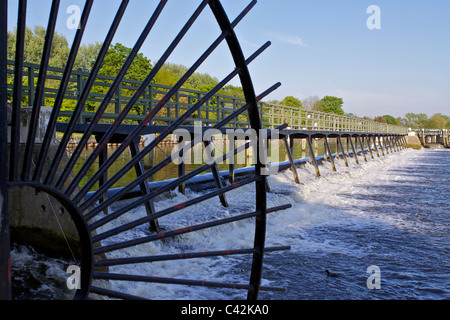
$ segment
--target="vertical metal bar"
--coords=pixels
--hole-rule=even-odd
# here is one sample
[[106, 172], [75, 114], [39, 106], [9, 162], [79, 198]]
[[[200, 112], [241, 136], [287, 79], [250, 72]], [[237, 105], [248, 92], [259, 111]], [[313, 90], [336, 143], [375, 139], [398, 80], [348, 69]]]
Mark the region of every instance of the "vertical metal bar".
[[383, 146], [381, 142], [380, 136], [378, 134], [377, 138], [379, 146], [381, 150], [383, 156], [385, 156], [384, 149], [383, 151]]
[[[218, 168], [216, 163], [214, 163], [215, 164], [211, 167], [211, 171], [216, 185], [217, 190], [223, 188], [223, 184], [221, 180]], [[205, 152], [206, 150], [210, 150], [211, 159], [215, 158], [214, 152], [209, 141], [204, 141], [205, 148]], [[228, 202], [225, 194], [220, 194], [219, 197], [221, 204], [225, 207], [229, 207]]]
[[307, 140], [308, 145], [309, 149], [309, 157], [311, 162], [312, 160], [313, 165], [314, 165], [317, 177], [320, 177], [320, 173], [317, 162], [314, 152], [311, 139], [312, 139], [311, 136], [308, 136], [306, 140]]
[[[371, 145], [370, 144], [370, 138], [369, 134], [366, 138], [367, 140], [367, 144], [370, 155], [371, 155], [371, 159], [375, 159], [374, 158]], [[364, 142], [364, 138], [363, 136], [363, 140]]]
[[357, 138], [359, 142], [361, 148], [361, 152], [363, 156], [365, 162], [367, 162], [367, 158], [366, 157], [363, 143], [361, 139], [361, 136], [359, 135], [358, 134]]
[[389, 135], [387, 135], [386, 138], [387, 148], [389, 148], [391, 153], [393, 153], [394, 152], [392, 146], [391, 140]]
[[100, 50], [96, 60], [81, 94], [68, 125], [67, 129], [64, 133], [63, 137], [60, 142], [49, 169], [44, 184], [50, 184], [54, 178], [56, 171], [65, 152], [65, 149], [73, 133], [76, 123], [80, 116], [83, 110], [90, 91], [98, 74], [113, 38], [122, 18], [129, 1], [130, 0], [123, 0], [118, 10], [113, 22]]
[[353, 154], [356, 163], [359, 164], [359, 163], [356, 150], [355, 149], [352, 138], [350, 136], [350, 139], [349, 139]]
[[286, 135], [285, 137], [284, 135], [283, 139], [290, 164], [291, 164], [291, 170], [293, 174], [295, 182], [298, 184], [300, 184], [299, 176], [298, 175], [295, 165], [293, 157], [289, 143], [288, 143]]
[[27, 0], [19, 0], [18, 16], [16, 44], [14, 79], [13, 97], [12, 106], [11, 133], [10, 155], [9, 178], [12, 182], [18, 179], [18, 157], [20, 138], [20, 124], [21, 108], [22, 92], [24, 47], [26, 24], [26, 20]]
[[[177, 166], [178, 172], [178, 177], [180, 177], [184, 176], [186, 172], [185, 169], [185, 161], [182, 160]], [[178, 191], [183, 194], [185, 194], [185, 183], [184, 181], [180, 183], [178, 187]], [[179, 153], [180, 159], [184, 159], [184, 151], [182, 147], [179, 151]], [[178, 142], [180, 143], [181, 142], [183, 138], [181, 137], [180, 137]]]
[[47, 127], [44, 140], [42, 144], [38, 158], [36, 163], [36, 167], [33, 176], [33, 180], [36, 181], [40, 179], [45, 163], [45, 161], [52, 139], [54, 133], [59, 112], [61, 108], [74, 64], [81, 42], [89, 15], [93, 4], [93, 0], [87, 0], [80, 20], [80, 25], [77, 30], [68, 58], [62, 77], [61, 81], [49, 121]]
[[[150, 215], [156, 213], [155, 207], [152, 199], [150, 199], [144, 203], [147, 215]], [[132, 158], [137, 155], [139, 151], [138, 141], [134, 140], [129, 146], [131, 153]], [[137, 177], [142, 176], [145, 171], [142, 161], [140, 161], [136, 164], [135, 169]], [[140, 186], [141, 194], [144, 195], [149, 194], [150, 192], [147, 181], [141, 181]], [[155, 232], [159, 232], [159, 224], [157, 219], [155, 219], [150, 221], [150, 231]]]
[[0, 0], [0, 300], [11, 300], [11, 272], [10, 249], [9, 217], [7, 175], [8, 170], [7, 165], [8, 152], [7, 141], [7, 44], [7, 0]]
[[38, 123], [40, 115], [40, 111], [44, 100], [44, 95], [45, 83], [51, 51], [52, 44], [55, 31], [56, 22], [60, 4], [60, 0], [54, 0], [52, 4], [44, 45], [42, 58], [40, 66], [39, 74], [34, 103], [30, 121], [28, 130], [28, 134], [21, 176], [21, 180], [29, 180], [33, 156], [35, 142], [36, 132], [38, 128]]
[[[99, 159], [98, 163], [99, 167], [101, 167], [108, 157], [108, 152], [107, 148], [106, 148], [102, 150], [102, 151], [99, 155]], [[108, 179], [108, 173], [106, 170], [101, 176], [99, 180], [99, 186], [100, 188], [105, 184]], [[100, 204], [101, 203], [107, 200], [107, 193], [104, 193], [100, 199], [99, 200]], [[108, 211], [108, 208], [105, 208], [104, 211], [107, 215]]]
[[337, 171], [335, 165], [334, 161], [329, 144], [328, 139], [328, 137], [326, 137], [324, 138], [325, 144], [325, 146], [329, 155], [331, 164], [332, 164], [333, 171]]
[[[263, 165], [259, 156], [259, 151], [260, 145], [257, 148], [257, 162], [255, 166], [255, 174], [262, 178], [255, 182], [256, 186], [256, 209], [260, 214], [255, 219], [255, 230], [254, 245], [255, 251], [252, 258], [252, 268], [250, 276], [250, 283], [251, 289], [248, 290], [247, 299], [252, 300], [256, 300], [258, 295], [261, 282], [262, 270], [262, 264], [264, 253], [266, 227], [267, 201], [266, 197], [267, 189], [267, 177], [262, 174]], [[220, 2], [216, 0], [212, 0], [209, 4], [212, 11], [222, 31], [228, 30], [231, 33], [226, 38], [228, 46], [232, 54], [236, 67], [241, 69], [239, 74], [246, 101], [250, 104], [248, 111], [249, 120], [252, 128], [257, 131], [258, 139], [260, 134], [259, 130], [262, 129], [261, 119], [259, 113], [253, 85], [242, 49], [233, 30], [232, 26]], [[253, 5], [257, 1], [252, 1]]]
[[[234, 156], [229, 159], [229, 170], [228, 179], [230, 184], [233, 184], [235, 181], [235, 158]], [[236, 148], [236, 144], [235, 140], [236, 138], [235, 136], [231, 136], [227, 138], [232, 140], [230, 140], [228, 141], [230, 148], [230, 150], [234, 150]]]
[[338, 141], [338, 145], [340, 146], [342, 154], [342, 156], [344, 160], [346, 167], [349, 167], [346, 154], [345, 153], [343, 146], [342, 141], [340, 136], [339, 135], [337, 139]]
[[376, 137], [374, 134], [372, 138], [373, 142], [373, 145], [376, 152], [378, 158], [380, 157], [378, 149], [376, 142]]

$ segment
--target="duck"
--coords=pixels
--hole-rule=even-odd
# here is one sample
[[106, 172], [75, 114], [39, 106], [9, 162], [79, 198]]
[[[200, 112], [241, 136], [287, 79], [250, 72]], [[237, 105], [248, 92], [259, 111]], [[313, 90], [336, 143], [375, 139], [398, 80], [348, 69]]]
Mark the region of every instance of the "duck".
[[325, 271], [327, 275], [327, 277], [338, 277], [339, 275], [335, 273], [331, 273], [329, 270], [325, 270]]

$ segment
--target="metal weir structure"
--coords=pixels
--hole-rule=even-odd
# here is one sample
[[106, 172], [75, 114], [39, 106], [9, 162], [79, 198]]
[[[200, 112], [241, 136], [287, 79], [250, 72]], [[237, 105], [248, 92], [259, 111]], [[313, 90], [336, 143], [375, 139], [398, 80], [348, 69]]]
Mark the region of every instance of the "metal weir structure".
[[[307, 139], [311, 160], [320, 175], [312, 144], [314, 139], [323, 139], [329, 159], [352, 156], [358, 163], [357, 154], [379, 156], [405, 147], [404, 129], [380, 124], [357, 118], [335, 116], [262, 103], [263, 99], [281, 85], [277, 83], [256, 95], [248, 67], [271, 43], [265, 43], [248, 58], [244, 55], [234, 29], [256, 4], [253, 0], [231, 21], [219, 0], [204, 0], [192, 10], [192, 14], [170, 43], [143, 82], [135, 83], [124, 79], [127, 71], [166, 7], [167, 0], [156, 1], [146, 24], [116, 77], [106, 79], [98, 74], [108, 50], [129, 4], [129, 0], [121, 0], [90, 74], [72, 70], [91, 12], [94, 0], [86, 0], [65, 68], [61, 70], [50, 68], [49, 63], [57, 19], [60, 14], [60, 0], [52, 0], [41, 63], [37, 66], [25, 63], [24, 58], [27, 0], [18, 0], [15, 62], [7, 62], [7, 42], [8, 0], [0, 0], [0, 219], [0, 299], [12, 299], [10, 244], [15, 241], [10, 223], [11, 194], [27, 200], [30, 215], [40, 217], [46, 215], [57, 222], [71, 264], [78, 268], [78, 284], [71, 296], [76, 299], [103, 297], [126, 299], [152, 298], [152, 296], [138, 296], [122, 292], [120, 283], [163, 284], [194, 287], [207, 287], [213, 290], [239, 290], [245, 292], [247, 299], [257, 299], [260, 290], [283, 290], [283, 288], [261, 285], [264, 255], [270, 252], [288, 250], [287, 246], [269, 247], [265, 245], [267, 215], [291, 206], [267, 207], [266, 196], [269, 189], [263, 170], [268, 166], [261, 157], [258, 142], [255, 166], [242, 179], [234, 179], [232, 166], [229, 173], [230, 184], [222, 180], [216, 164], [250, 148], [250, 141], [218, 158], [212, 154], [216, 161], [205, 163], [188, 173], [181, 169], [177, 178], [154, 189], [149, 188], [148, 180], [172, 161], [170, 155], [146, 171], [141, 160], [156, 148], [161, 141], [180, 128], [191, 129], [195, 121], [202, 121], [206, 129], [224, 130], [231, 128], [253, 129], [259, 142], [261, 129], [267, 129], [267, 139], [276, 132], [285, 143], [289, 161], [285, 168], [291, 168], [298, 179], [292, 152], [294, 139]], [[173, 87], [157, 86], [152, 80], [198, 19], [207, 12], [213, 16], [218, 32], [217, 37], [195, 61]], [[252, 245], [247, 248], [216, 248], [212, 250], [174, 251], [146, 254], [125, 250], [154, 243], [175, 244], [184, 240], [183, 236], [239, 222], [244, 221], [253, 225]], [[240, 256], [242, 268], [234, 274], [219, 275], [213, 279], [200, 279], [159, 276], [158, 272], [143, 275], [133, 266], [161, 262], [189, 260], [194, 267], [199, 259], [224, 259], [231, 256]], [[216, 86], [206, 93], [186, 90], [181, 87], [221, 44], [225, 44], [234, 67]], [[216, 187], [193, 195], [187, 200], [157, 210], [154, 204], [158, 198], [189, 180], [210, 171]], [[203, 203], [217, 197], [225, 210], [223, 215], [205, 213], [182, 226], [159, 225], [162, 217], [183, 215], [189, 207]], [[248, 207], [231, 208], [226, 197], [230, 192], [246, 186], [252, 188], [253, 204]], [[239, 79], [246, 99], [222, 96], [217, 92], [235, 77]], [[115, 195], [108, 195], [111, 186], [133, 170], [137, 176]], [[132, 158], [110, 178], [107, 172], [126, 150], [131, 150]], [[82, 151], [92, 136], [99, 142], [88, 158], [82, 159]], [[67, 156], [66, 148], [74, 132], [82, 135], [77, 147]], [[137, 145], [142, 135], [156, 134], [155, 138], [141, 150]], [[141, 195], [129, 201], [121, 203], [122, 196], [137, 187]], [[41, 123], [45, 98], [52, 102], [45, 125]], [[27, 130], [23, 131], [21, 124], [26, 120], [21, 102], [25, 97], [28, 103]], [[45, 86], [46, 79], [58, 79], [58, 88], [50, 90]], [[333, 154], [328, 143], [329, 137], [337, 140], [339, 149]], [[107, 145], [116, 140], [121, 144], [112, 154], [108, 154]], [[96, 94], [92, 92], [94, 86], [107, 86], [106, 94]], [[68, 100], [76, 101], [72, 110], [62, 110], [63, 103]], [[63, 133], [61, 140], [54, 146], [55, 130]], [[135, 215], [135, 209], [145, 207], [145, 217]], [[129, 266], [129, 272], [116, 271], [115, 266]], [[75, 174], [73, 170], [78, 160], [83, 160], [82, 166]], [[11, 110], [6, 108], [8, 92], [12, 97]], [[125, 216], [132, 218], [123, 223], [113, 224]], [[88, 101], [95, 105], [94, 111], [86, 108]], [[66, 228], [62, 217], [68, 218], [71, 226]], [[344, 151], [343, 139], [348, 142]], [[75, 234], [69, 237], [69, 229]]]

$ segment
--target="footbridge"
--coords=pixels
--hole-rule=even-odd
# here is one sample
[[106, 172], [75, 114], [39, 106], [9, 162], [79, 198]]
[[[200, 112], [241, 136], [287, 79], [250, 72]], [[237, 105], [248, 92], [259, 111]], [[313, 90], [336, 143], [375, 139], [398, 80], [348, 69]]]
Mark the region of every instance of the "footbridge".
[[450, 131], [447, 129], [419, 129], [417, 130], [413, 130], [414, 134], [417, 135], [423, 147], [427, 148], [439, 146], [442, 146], [446, 148], [450, 148], [449, 138], [450, 136]]
[[[20, 0], [18, 6], [15, 59], [7, 62], [7, 0], [0, 0], [0, 280], [0, 299], [14, 299], [10, 250], [12, 243], [26, 242], [48, 254], [65, 258], [70, 278], [54, 282], [68, 284], [58, 298], [84, 299], [91, 298], [137, 299], [152, 298], [152, 286], [186, 286], [213, 290], [243, 292], [249, 300], [255, 300], [261, 290], [283, 291], [283, 287], [262, 285], [263, 257], [272, 252], [290, 250], [289, 246], [265, 246], [266, 223], [268, 214], [289, 208], [290, 204], [269, 208], [265, 197], [270, 190], [266, 173], [273, 167], [292, 170], [294, 179], [299, 183], [297, 171], [308, 160], [320, 176], [320, 161], [329, 161], [335, 170], [334, 160], [338, 158], [359, 163], [406, 148], [407, 129], [355, 117], [341, 116], [266, 103], [264, 99], [281, 85], [276, 83], [264, 91], [256, 92], [247, 66], [270, 46], [270, 42], [265, 43], [250, 56], [244, 55], [234, 29], [257, 3], [253, 0], [231, 21], [220, 0], [204, 0], [192, 10], [192, 14], [142, 82], [127, 80], [125, 74], [165, 8], [166, 0], [157, 2], [131, 52], [115, 78], [102, 76], [99, 71], [130, 1], [121, 1], [91, 71], [87, 73], [73, 68], [90, 15], [93, 0], [86, 0], [65, 68], [56, 69], [49, 66], [60, 1], [52, 1], [40, 66], [28, 64], [24, 59], [27, 0]], [[182, 39], [206, 9], [213, 14], [218, 33], [215, 41], [206, 44], [206, 49], [172, 88], [153, 83], [153, 79]], [[177, 131], [184, 130], [191, 139], [178, 153], [179, 157], [200, 144], [208, 157], [188, 172], [184, 162], [177, 163], [178, 178], [152, 182], [154, 176], [175, 160], [169, 155], [146, 168], [142, 160]], [[183, 85], [222, 42], [228, 50], [233, 70], [208, 92], [184, 89]], [[192, 247], [185, 236], [196, 232], [201, 238], [210, 228], [219, 234], [233, 227], [235, 221], [253, 225], [252, 246], [223, 248], [219, 242], [206, 248]], [[240, 267], [217, 275], [194, 278], [188, 271], [200, 261], [231, 258], [239, 256]], [[214, 154], [212, 136], [226, 135], [231, 131], [251, 132], [240, 141], [232, 141], [230, 150], [220, 155]], [[231, 160], [227, 171], [219, 171], [217, 164], [230, 159], [256, 146], [256, 156], [253, 166], [236, 169]], [[268, 163], [264, 141], [281, 141], [286, 162]], [[253, 204], [230, 205], [227, 196], [245, 186], [252, 189]], [[222, 95], [219, 91], [235, 77], [239, 79], [245, 98]], [[187, 265], [176, 274], [161, 278], [160, 273], [182, 261]], [[189, 184], [201, 184], [208, 179], [212, 186], [196, 192], [187, 191]], [[117, 172], [109, 171], [127, 151], [132, 154]], [[113, 191], [112, 186], [131, 172], [135, 173], [122, 188]], [[137, 284], [148, 290], [125, 292], [123, 283]], [[309, 155], [295, 159], [295, 148], [300, 148]], [[86, 158], [82, 153], [92, 141], [96, 142]], [[148, 247], [156, 243], [162, 251], [150, 253]], [[177, 188], [186, 197], [176, 197], [171, 192]], [[169, 220], [160, 226], [163, 217], [182, 217]], [[75, 136], [77, 140], [74, 149], [68, 150]], [[188, 209], [198, 212], [194, 216], [185, 213]], [[323, 154], [318, 154], [319, 145], [323, 146]], [[111, 143], [119, 144], [113, 149], [108, 149]], [[145, 215], [137, 214], [142, 207]], [[144, 264], [147, 268], [133, 268]], [[128, 266], [126, 273], [120, 266]]]

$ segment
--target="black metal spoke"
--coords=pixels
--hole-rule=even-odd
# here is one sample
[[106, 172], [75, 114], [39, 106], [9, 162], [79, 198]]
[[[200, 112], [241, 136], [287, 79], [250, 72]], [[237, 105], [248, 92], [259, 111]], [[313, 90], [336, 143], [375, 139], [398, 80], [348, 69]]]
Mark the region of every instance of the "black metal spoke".
[[[197, 110], [220, 89], [224, 86], [242, 70], [237, 68], [221, 81], [195, 104], [191, 107], [179, 118], [169, 126], [162, 131], [156, 138], [120, 170], [110, 179], [102, 187], [109, 188], [116, 182], [124, 175], [135, 166], [138, 161], [139, 161], [152, 150], [166, 137], [182, 124], [189, 116]], [[122, 152], [124, 147], [127, 146], [143, 127], [143, 126], [147, 125], [155, 113], [156, 107], [152, 111], [128, 137], [120, 147], [99, 169], [73, 199], [76, 202], [80, 202], [84, 196], [101, 176], [103, 172], [111, 166], [112, 162], [116, 160]], [[268, 42], [255, 52], [246, 62], [247, 63], [251, 62], [271, 44]], [[71, 194], [76, 186], [74, 180], [66, 191], [66, 194]], [[160, 101], [166, 102], [164, 99]]]
[[168, 0], [161, 0], [158, 6], [145, 27], [121, 69], [116, 77], [102, 102], [84, 134], [72, 156], [69, 160], [58, 180], [56, 187], [61, 189], [63, 185], [80, 156], [80, 154], [93, 132], [96, 125], [100, 120], [108, 104], [112, 98], [116, 90], [117, 90], [125, 75], [135, 58], [142, 45], [153, 27], [167, 1]]
[[[258, 103], [279, 87], [278, 82], [256, 97], [248, 65], [270, 46], [270, 41], [264, 44], [250, 56], [245, 57], [234, 29], [258, 2], [251, 0], [231, 22], [219, 0], [203, 0], [193, 6], [193, 12], [150, 70], [145, 70], [145, 80], [132, 82], [131, 95], [121, 96], [127, 74], [166, 7], [167, 0], [159, 0], [150, 11], [135, 43], [113, 77], [108, 78], [107, 90], [100, 94], [96, 93], [98, 80], [105, 78], [100, 73], [131, 0], [121, 0], [110, 26], [88, 74], [73, 70], [87, 31], [87, 25], [94, 15], [94, 0], [86, 0], [63, 69], [54, 68], [50, 63], [52, 51], [57, 36], [56, 25], [61, 16], [61, 0], [52, 1], [39, 65], [26, 74], [25, 41], [27, 14], [27, 0], [19, 0], [15, 50], [14, 72], [6, 69], [7, 18], [7, 0], [0, 0], [1, 25], [0, 34], [0, 131], [1, 163], [0, 178], [2, 198], [12, 190], [22, 196], [33, 195], [27, 214], [45, 216], [50, 202], [54, 220], [60, 224], [65, 216], [73, 225], [75, 234], [73, 242], [66, 237], [67, 226], [59, 225], [72, 257], [81, 267], [81, 287], [73, 292], [74, 299], [101, 298], [127, 299], [156, 298], [139, 296], [113, 289], [116, 281], [125, 281], [246, 290], [248, 299], [256, 299], [259, 290], [284, 291], [281, 287], [261, 286], [263, 255], [267, 253], [288, 250], [289, 246], [265, 247], [266, 214], [289, 208], [290, 204], [266, 208], [266, 177], [262, 172], [266, 158], [260, 155], [261, 141], [267, 137], [261, 133], [262, 117]], [[156, 190], [147, 181], [168, 168], [173, 156], [166, 156], [145, 170], [143, 158], [154, 152], [160, 143], [181, 128], [193, 129], [192, 119], [202, 120], [204, 109], [217, 98], [217, 107], [224, 110], [213, 119], [207, 116], [208, 124], [201, 130], [214, 129], [222, 133], [229, 129], [244, 128], [254, 130], [256, 136], [238, 147], [234, 146], [224, 154], [214, 155], [211, 142], [194, 139], [183, 146], [182, 152], [186, 152], [202, 143], [210, 156], [190, 170], [179, 169], [177, 178], [161, 182]], [[208, 6], [219, 31], [216, 38], [205, 46], [206, 50], [194, 60], [172, 87], [153, 91], [155, 78], [188, 33], [196, 31], [192, 27]], [[112, 271], [118, 266], [182, 260], [186, 263], [207, 262], [226, 257], [233, 264], [242, 263], [249, 266], [249, 272], [207, 280], [185, 278], [181, 275], [170, 277], [157, 277], [158, 269], [135, 274]], [[195, 96], [190, 95], [186, 106], [177, 105], [176, 116], [160, 125], [160, 114], [167, 109], [168, 115], [174, 99], [178, 100], [188, 82], [223, 43], [230, 54], [231, 71], [207, 92]], [[214, 243], [206, 249], [188, 244], [178, 247], [179, 236], [208, 229], [223, 226], [232, 228], [238, 220], [254, 228], [246, 247], [233, 249]], [[9, 261], [10, 234], [8, 199], [2, 202], [0, 226], [0, 278], [0, 298], [9, 298], [11, 293]], [[214, 214], [206, 210], [194, 219], [190, 218], [190, 210], [218, 196], [223, 206], [232, 207], [225, 195], [232, 196], [243, 186], [255, 202], [246, 209], [233, 207], [231, 216], [220, 207]], [[218, 165], [249, 148], [256, 148], [256, 164], [229, 184], [223, 182], [223, 172], [218, 172]], [[160, 209], [160, 196], [196, 179], [211, 169], [215, 187], [195, 192]], [[219, 102], [220, 91], [234, 78], [239, 78], [244, 97]], [[27, 90], [32, 109], [25, 144], [21, 145], [22, 108], [21, 103]], [[127, 248], [164, 239], [164, 250], [154, 255], [144, 252], [128, 255]], [[42, 129], [40, 119], [43, 106], [52, 108], [46, 127]], [[136, 171], [120, 190], [110, 195], [111, 188], [124, 177], [128, 178], [132, 170]], [[138, 140], [149, 132], [157, 136], [139, 151]], [[177, 214], [187, 221], [159, 226], [158, 219], [170, 221]], [[7, 124], [6, 94], [12, 94], [11, 121]], [[129, 161], [117, 169], [112, 167], [130, 149]], [[85, 160], [84, 151], [94, 136], [97, 143]], [[81, 135], [78, 143], [70, 153], [68, 149], [74, 134]], [[15, 76], [12, 91], [7, 86], [7, 72]], [[275, 131], [286, 129], [287, 123], [266, 132], [269, 139]], [[63, 135], [58, 145], [52, 146], [56, 130]], [[68, 99], [75, 99], [73, 111], [65, 111]], [[137, 188], [141, 191], [139, 196], [121, 201]], [[143, 115], [135, 118], [134, 111], [143, 102]], [[79, 79], [76, 92], [69, 91], [75, 76]], [[108, 155], [109, 144], [118, 140], [120, 144]], [[5, 130], [11, 125], [11, 142], [9, 148]], [[115, 102], [116, 115], [112, 118], [108, 107]], [[45, 85], [52, 78], [58, 79], [50, 90]], [[130, 216], [142, 207], [147, 215]], [[95, 111], [90, 111], [90, 101], [95, 101]], [[395, 149], [397, 139], [389, 142]], [[153, 228], [139, 228], [149, 223]], [[36, 83], [34, 70], [39, 70]], [[28, 88], [23, 84], [28, 75]], [[117, 170], [108, 178], [110, 169]], [[125, 223], [116, 222], [132, 217]]]
[[45, 39], [41, 63], [40, 66], [35, 98], [28, 130], [27, 142], [25, 148], [25, 152], [21, 177], [21, 179], [26, 181], [30, 179], [30, 175], [33, 157], [32, 156], [34, 149], [36, 133], [38, 129], [38, 123], [40, 115], [40, 111], [44, 100], [44, 92], [46, 76], [47, 74], [53, 39], [55, 31], [56, 22], [60, 4], [60, 0], [53, 0]]
[[45, 161], [51, 141], [52, 142], [58, 116], [60, 110], [62, 105], [73, 67], [81, 42], [90, 13], [93, 4], [93, 0], [87, 0], [80, 20], [80, 24], [78, 28], [73, 42], [71, 48], [64, 72], [62, 76], [61, 83], [53, 106], [52, 111], [47, 127], [44, 139], [40, 151], [33, 176], [33, 180], [40, 180], [41, 175], [44, 168]]
[[[94, 262], [94, 267], [98, 267], [111, 266], [131, 264], [143, 263], [147, 263], [160, 261], [181, 260], [188, 259], [205, 258], [221, 256], [239, 255], [246, 254], [253, 254], [256, 250], [253, 248], [246, 249], [231, 249], [215, 251], [187, 252], [172, 254], [152, 256], [135, 257], [127, 258], [118, 258], [112, 259], [98, 260]], [[266, 252], [272, 252], [279, 251], [290, 250], [290, 246], [279, 246], [275, 247], [267, 247], [263, 250]]]
[[96, 59], [82, 92], [75, 108], [72, 116], [70, 119], [68, 127], [63, 136], [50, 166], [46, 177], [44, 181], [45, 184], [49, 184], [53, 181], [56, 170], [59, 167], [62, 157], [66, 150], [67, 145], [74, 131], [74, 128], [82, 112], [89, 93], [92, 87], [102, 65], [105, 57], [122, 18], [129, 3], [129, 0], [123, 0], [118, 10], [108, 33]]
[[[87, 219], [91, 219], [98, 213], [102, 211], [112, 203], [120, 198], [128, 192], [160, 170], [172, 161], [172, 157], [168, 156], [163, 160], [129, 184], [121, 189], [121, 190], [114, 195], [91, 210], [86, 216]], [[246, 104], [241, 108], [237, 110], [221, 121], [211, 128], [213, 129], [219, 129], [248, 109], [250, 105]], [[107, 186], [102, 186], [99, 190], [79, 206], [84, 211], [104, 194], [107, 190]], [[257, 97], [258, 102], [271, 92], [279, 87], [281, 83], [277, 83]], [[199, 142], [194, 139], [191, 144], [182, 148], [186, 151], [194, 147]], [[209, 167], [205, 167], [206, 171]]]
[[[218, 38], [191, 67], [169, 91], [127, 138], [107, 161], [103, 165], [84, 187], [84, 190], [89, 190], [96, 182], [100, 177], [124, 151], [129, 145], [138, 135], [145, 126], [152, 121], [155, 116], [165, 105], [171, 98], [206, 59], [212, 53], [228, 34], [227, 32], [223, 32]], [[160, 60], [158, 61], [158, 65], [154, 67], [122, 111], [109, 129], [102, 138], [95, 150], [94, 150], [66, 191], [66, 193], [71, 194], [79, 182], [104, 148], [106, 148], [108, 142], [136, 102], [139, 97], [144, 91], [156, 74], [169, 55], [175, 48], [186, 33], [193, 22], [194, 16], [182, 30]], [[233, 24], [233, 28], [239, 23], [254, 5], [257, 1], [253, 1], [236, 19]], [[83, 190], [79, 193], [83, 196]], [[189, 113], [192, 114], [196, 109]], [[75, 197], [76, 201], [79, 196]], [[199, 10], [195, 12], [198, 14]]]
[[[218, 226], [234, 222], [252, 218], [259, 216], [261, 213], [257, 211], [249, 213], [227, 218], [220, 219], [183, 228], [169, 231], [162, 232], [149, 236], [121, 242], [104, 246], [98, 247], [94, 249], [95, 254], [100, 254], [122, 249], [154, 241], [161, 240], [166, 238], [188, 233]], [[291, 207], [291, 204], [284, 205], [267, 209], [267, 213], [270, 213], [286, 209]]]
[[10, 174], [9, 180], [14, 181], [18, 179], [18, 157], [20, 137], [20, 123], [21, 115], [20, 111], [21, 107], [23, 72], [24, 46], [25, 44], [26, 16], [27, 4], [27, 0], [20, 0], [19, 3], [18, 16], [15, 59], [14, 80], [14, 86], [12, 106], [11, 133], [10, 158], [9, 170]]

